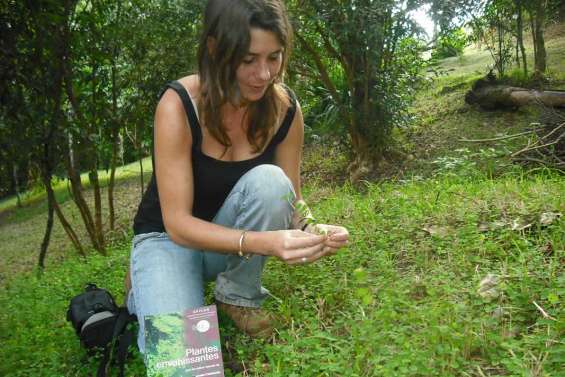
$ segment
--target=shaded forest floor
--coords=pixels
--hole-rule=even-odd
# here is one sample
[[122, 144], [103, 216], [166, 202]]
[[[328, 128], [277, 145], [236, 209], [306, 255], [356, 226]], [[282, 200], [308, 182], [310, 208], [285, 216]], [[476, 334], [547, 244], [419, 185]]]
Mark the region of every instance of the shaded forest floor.
[[[403, 159], [390, 159], [382, 165], [383, 179], [354, 188], [345, 182], [346, 155], [331, 145], [307, 145], [304, 162], [305, 195], [321, 221], [346, 225], [351, 232], [351, 246], [334, 257], [311, 265], [292, 268], [271, 259], [263, 280], [274, 296], [266, 304], [282, 320], [278, 332], [269, 342], [255, 341], [239, 334], [225, 318], [221, 318], [225, 357], [245, 370], [238, 375], [271, 376], [559, 376], [565, 363], [565, 268], [565, 220], [565, 179], [561, 173], [544, 169], [518, 167], [507, 158], [508, 152], [520, 147], [527, 139], [513, 139], [501, 142], [467, 143], [462, 138], [483, 139], [521, 132], [539, 119], [540, 109], [531, 106], [514, 112], [482, 112], [464, 103], [464, 95], [474, 80], [487, 72], [488, 52], [469, 49], [462, 57], [443, 60], [440, 70], [447, 71], [422, 88], [413, 107], [414, 125], [395, 134]], [[116, 188], [117, 230], [108, 233], [109, 257], [92, 254], [86, 259], [77, 258], [57, 221], [43, 276], [33, 273], [46, 221], [46, 204], [40, 191], [25, 195], [23, 208], [15, 210], [13, 198], [0, 203], [0, 367], [0, 376], [93, 376], [97, 362], [86, 357], [64, 316], [68, 300], [90, 280], [113, 291], [122, 302], [122, 282], [128, 260], [131, 221], [140, 197], [137, 163], [123, 168]], [[565, 34], [559, 26], [549, 30], [547, 47], [553, 88], [565, 88]], [[56, 192], [66, 214], [79, 229], [80, 220], [63, 181]], [[127, 376], [145, 375], [140, 355], [128, 364]]]

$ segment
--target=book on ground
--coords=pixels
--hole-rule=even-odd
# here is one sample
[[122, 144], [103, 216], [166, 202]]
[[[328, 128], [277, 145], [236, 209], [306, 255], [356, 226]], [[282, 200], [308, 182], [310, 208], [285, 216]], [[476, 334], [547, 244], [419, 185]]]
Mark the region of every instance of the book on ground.
[[211, 305], [181, 312], [148, 316], [144, 316], [146, 351], [145, 355], [148, 377], [213, 377], [224, 376], [224, 371], [222, 357], [216, 306]]

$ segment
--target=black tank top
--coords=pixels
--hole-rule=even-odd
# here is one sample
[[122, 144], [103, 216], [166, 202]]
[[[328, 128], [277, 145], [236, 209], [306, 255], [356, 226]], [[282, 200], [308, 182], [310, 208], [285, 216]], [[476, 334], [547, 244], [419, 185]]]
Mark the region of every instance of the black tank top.
[[[213, 219], [237, 181], [249, 170], [261, 164], [274, 164], [276, 146], [285, 139], [296, 112], [296, 100], [293, 92], [286, 87], [290, 102], [290, 106], [280, 127], [263, 152], [254, 158], [240, 161], [221, 161], [206, 155], [201, 151], [202, 134], [194, 106], [187, 91], [177, 80], [166, 85], [160, 96], [169, 88], [175, 90], [181, 99], [187, 116], [193, 139], [192, 150], [193, 180], [194, 187], [193, 216], [209, 221]], [[143, 196], [134, 220], [134, 235], [152, 232], [165, 232], [159, 199], [154, 167], [153, 173], [147, 189]]]

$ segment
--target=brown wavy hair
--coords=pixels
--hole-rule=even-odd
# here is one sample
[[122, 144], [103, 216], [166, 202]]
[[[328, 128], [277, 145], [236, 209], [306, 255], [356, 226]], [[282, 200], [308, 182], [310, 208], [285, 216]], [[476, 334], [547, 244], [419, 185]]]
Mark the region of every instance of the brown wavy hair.
[[[256, 153], [263, 149], [280, 115], [282, 102], [285, 94], [280, 85], [283, 80], [291, 47], [292, 31], [284, 5], [278, 0], [209, 0], [204, 15], [204, 23], [197, 56], [200, 81], [199, 115], [209, 132], [227, 149], [232, 145], [222, 123], [220, 107], [229, 102], [236, 105], [240, 102], [240, 91], [235, 72], [249, 51], [250, 41], [250, 28], [257, 28], [274, 33], [282, 47], [282, 63], [280, 71], [272, 81], [262, 98], [248, 105], [247, 112], [249, 123], [247, 138]], [[208, 47], [208, 42], [211, 37], [215, 41], [212, 55]]]

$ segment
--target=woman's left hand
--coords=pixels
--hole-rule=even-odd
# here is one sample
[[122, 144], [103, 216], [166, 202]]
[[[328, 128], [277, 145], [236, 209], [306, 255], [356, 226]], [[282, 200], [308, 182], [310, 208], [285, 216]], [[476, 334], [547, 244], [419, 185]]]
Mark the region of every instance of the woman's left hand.
[[324, 234], [328, 236], [325, 242], [325, 246], [322, 251], [324, 255], [330, 254], [330, 255], [334, 254], [341, 248], [348, 244], [349, 237], [349, 233], [345, 227], [335, 225], [323, 224], [312, 224], [314, 225], [309, 225], [306, 231], [311, 233]]

